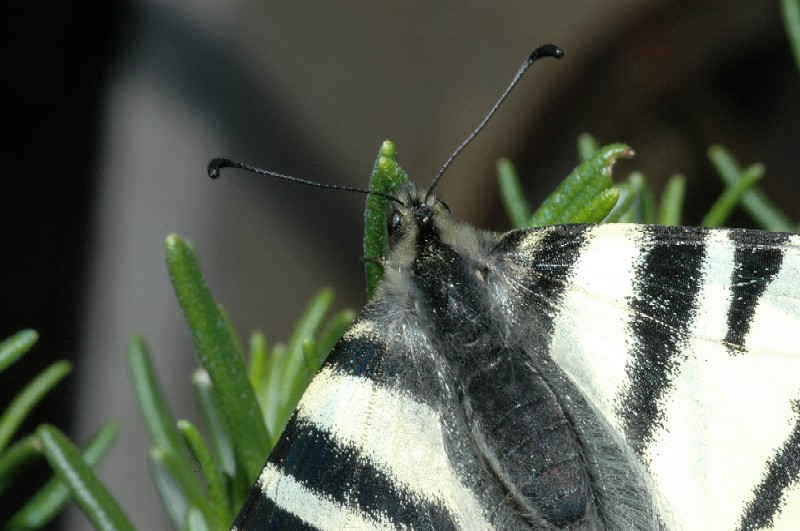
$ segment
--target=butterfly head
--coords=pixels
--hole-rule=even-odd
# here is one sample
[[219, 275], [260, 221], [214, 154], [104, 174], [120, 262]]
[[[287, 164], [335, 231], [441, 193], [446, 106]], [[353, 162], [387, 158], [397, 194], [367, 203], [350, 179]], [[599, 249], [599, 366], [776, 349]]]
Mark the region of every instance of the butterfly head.
[[436, 221], [449, 216], [450, 211], [446, 204], [434, 196], [420, 191], [415, 187], [409, 187], [400, 194], [392, 204], [387, 221], [387, 232], [391, 249], [396, 248], [408, 235], [428, 234], [436, 230]]
[[[480, 322], [480, 316], [472, 310], [480, 306], [473, 303], [486, 288], [486, 266], [482, 257], [484, 234], [455, 218], [446, 204], [434, 196], [410, 186], [399, 194], [387, 217], [387, 231], [389, 238], [389, 251], [386, 257], [383, 290], [386, 295], [403, 297], [403, 294], [416, 293], [425, 295], [413, 298], [416, 304], [415, 313], [426, 316], [423, 320], [436, 326], [441, 330], [472, 334], [464, 330], [472, 323]], [[436, 308], [447, 308], [446, 313]]]

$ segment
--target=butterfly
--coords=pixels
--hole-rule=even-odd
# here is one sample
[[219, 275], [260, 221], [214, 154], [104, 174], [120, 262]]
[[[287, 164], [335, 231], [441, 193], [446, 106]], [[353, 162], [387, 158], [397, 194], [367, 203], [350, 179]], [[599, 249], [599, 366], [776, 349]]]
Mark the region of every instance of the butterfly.
[[386, 222], [389, 250], [383, 263], [385, 275], [377, 293], [335, 347], [307, 389], [235, 521], [233, 529], [749, 529], [797, 527], [800, 516], [800, 236], [743, 229], [712, 229], [621, 224], [556, 225], [497, 233], [478, 230], [459, 220], [431, 192], [409, 185], [392, 194]]

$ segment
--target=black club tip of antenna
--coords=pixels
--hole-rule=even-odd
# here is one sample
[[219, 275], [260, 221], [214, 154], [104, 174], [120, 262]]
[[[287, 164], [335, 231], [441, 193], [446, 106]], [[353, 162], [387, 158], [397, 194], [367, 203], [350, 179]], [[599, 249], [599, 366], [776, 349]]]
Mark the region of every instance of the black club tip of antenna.
[[533, 51], [529, 57], [529, 61], [534, 61], [541, 57], [548, 56], [553, 57], [559, 59], [564, 56], [564, 51], [559, 47], [555, 45], [549, 44], [544, 45], [540, 46]]
[[207, 172], [209, 176], [213, 179], [219, 178], [221, 168], [227, 167], [231, 167], [232, 165], [230, 160], [222, 158], [214, 158], [208, 163]]

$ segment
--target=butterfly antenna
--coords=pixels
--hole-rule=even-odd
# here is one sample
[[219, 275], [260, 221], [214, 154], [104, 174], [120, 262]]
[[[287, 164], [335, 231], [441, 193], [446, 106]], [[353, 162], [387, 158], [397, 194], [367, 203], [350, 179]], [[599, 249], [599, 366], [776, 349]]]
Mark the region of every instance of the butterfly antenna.
[[454, 151], [441, 167], [428, 190], [426, 195], [429, 196], [446, 170], [453, 161], [460, 153], [477, 135], [485, 126], [518, 83], [521, 78], [528, 68], [535, 62], [542, 57], [548, 56], [560, 59], [564, 54], [563, 50], [557, 46], [550, 44], [545, 44], [535, 49], [525, 60], [505, 90], [492, 108], [476, 128]]
[[207, 170], [209, 177], [215, 179], [219, 177], [221, 168], [237, 168], [264, 175], [293, 182], [316, 187], [354, 192], [370, 195], [377, 195], [402, 205], [403, 203], [396, 197], [377, 191], [341, 185], [323, 183], [295, 177], [256, 167], [240, 162], [224, 158], [214, 158], [209, 162]]

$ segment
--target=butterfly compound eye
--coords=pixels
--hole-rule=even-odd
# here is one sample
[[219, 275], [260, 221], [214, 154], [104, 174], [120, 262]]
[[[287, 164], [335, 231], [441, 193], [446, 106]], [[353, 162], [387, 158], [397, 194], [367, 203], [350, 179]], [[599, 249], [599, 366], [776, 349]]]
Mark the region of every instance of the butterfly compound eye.
[[399, 211], [393, 210], [389, 216], [387, 220], [387, 232], [391, 243], [395, 243], [399, 238], [402, 231], [402, 217]]

